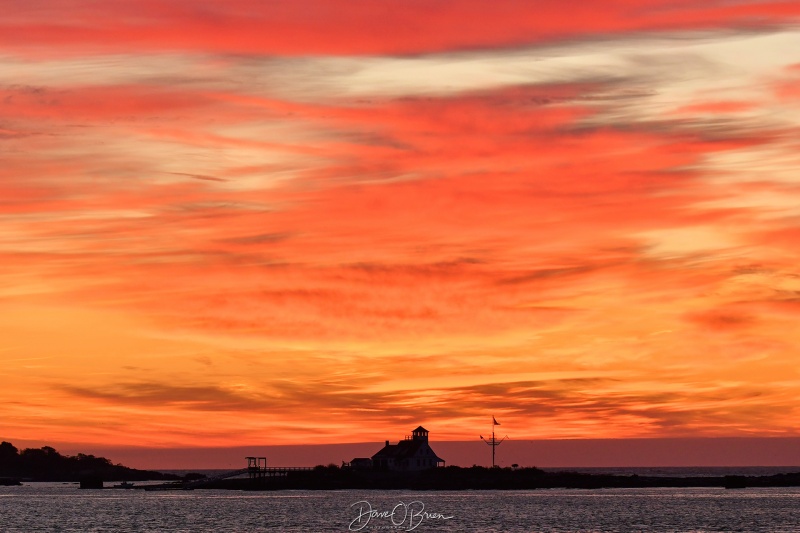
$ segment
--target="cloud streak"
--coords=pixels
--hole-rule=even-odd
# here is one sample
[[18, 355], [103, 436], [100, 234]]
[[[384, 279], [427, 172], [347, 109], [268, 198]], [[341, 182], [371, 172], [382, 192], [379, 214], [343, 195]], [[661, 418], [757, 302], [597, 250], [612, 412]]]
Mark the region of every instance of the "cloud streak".
[[[513, 47], [521, 44], [649, 31], [768, 27], [796, 22], [800, 12], [794, 2], [714, 2], [698, 5], [665, 0], [598, 2], [539, 2], [535, 8], [520, 0], [489, 6], [481, 0], [469, 0], [455, 5], [435, 0], [404, 1], [396, 0], [377, 4], [364, 0], [341, 4], [309, 0], [288, 6], [240, 0], [233, 2], [207, 2], [201, 7], [186, 0], [176, 0], [169, 3], [143, 2], [136, 6], [98, 5], [94, 2], [53, 3], [41, 1], [11, 6], [2, 28], [7, 43], [17, 43], [16, 48], [31, 54], [65, 55], [72, 51], [94, 54], [110, 51], [136, 49], [148, 52], [167, 50], [205, 51], [210, 48], [221, 53], [288, 55], [408, 54], [478, 48]], [[64, 11], [69, 9], [69, 19], [64, 21]], [[45, 52], [42, 47], [59, 45]]]

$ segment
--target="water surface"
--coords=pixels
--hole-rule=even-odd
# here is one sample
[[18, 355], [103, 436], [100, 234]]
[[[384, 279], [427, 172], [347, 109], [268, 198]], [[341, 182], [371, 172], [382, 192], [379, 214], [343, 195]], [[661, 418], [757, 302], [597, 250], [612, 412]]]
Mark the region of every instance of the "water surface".
[[252, 492], [209, 490], [150, 492], [138, 490], [79, 490], [75, 484], [32, 483], [19, 487], [0, 487], [0, 530], [7, 532], [53, 531], [58, 532], [164, 532], [230, 531], [236, 532], [285, 531], [417, 531], [554, 532], [705, 531], [782, 532], [797, 531], [800, 523], [800, 488], [779, 488], [730, 490], [709, 488], [495, 491], [298, 491]]

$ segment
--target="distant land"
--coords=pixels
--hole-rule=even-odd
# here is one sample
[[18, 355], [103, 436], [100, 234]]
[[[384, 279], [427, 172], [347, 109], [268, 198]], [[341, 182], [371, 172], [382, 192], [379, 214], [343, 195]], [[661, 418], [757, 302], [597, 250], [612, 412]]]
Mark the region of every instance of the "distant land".
[[0, 485], [20, 485], [22, 481], [41, 481], [80, 482], [81, 488], [102, 489], [104, 481], [129, 481], [162, 480], [168, 483], [119, 487], [149, 490], [182, 490], [200, 488], [243, 490], [284, 490], [288, 489], [321, 490], [349, 489], [488, 490], [561, 488], [595, 489], [600, 488], [705, 487], [743, 488], [800, 486], [800, 471], [761, 476], [728, 475], [720, 476], [655, 476], [595, 474], [564, 471], [547, 472], [539, 468], [518, 466], [490, 468], [479, 466], [466, 467], [454, 466], [407, 471], [366, 468], [349, 465], [318, 465], [312, 468], [269, 468], [251, 464], [249, 469], [240, 468], [219, 476], [208, 478], [199, 474], [191, 474], [183, 477], [150, 470], [133, 469], [90, 454], [63, 455], [50, 446], [20, 450], [10, 442], [0, 442]]
[[[800, 486], [800, 472], [762, 476], [727, 475], [723, 476], [655, 476], [595, 474], [564, 471], [549, 472], [536, 468], [441, 467], [418, 471], [399, 472], [351, 469], [331, 465], [317, 467], [304, 471], [289, 471], [283, 476], [250, 479], [246, 478], [224, 479], [209, 482], [200, 480], [196, 488], [240, 490], [331, 490], [352, 489], [383, 490], [403, 489], [418, 490], [524, 490], [558, 488], [584, 489], [621, 488], [693, 487], [714, 487], [734, 489], [745, 488], [790, 487]], [[174, 483], [157, 487], [141, 487], [146, 490], [175, 489]]]
[[[800, 437], [775, 438], [736, 437], [724, 438], [591, 439], [559, 440], [517, 440], [512, 437], [497, 448], [497, 463], [500, 467], [515, 464], [527, 467], [552, 468], [593, 467], [784, 466], [800, 465]], [[384, 442], [359, 442], [342, 444], [175, 448], [120, 447], [73, 443], [53, 443], [64, 454], [88, 453], [111, 458], [115, 461], [136, 468], [156, 470], [236, 469], [244, 467], [245, 456], [266, 456], [270, 466], [314, 466], [322, 464], [340, 464], [355, 457], [370, 457], [382, 448]], [[490, 466], [492, 450], [476, 437], [476, 441], [430, 441], [432, 449], [450, 465], [465, 466]], [[18, 446], [40, 447], [48, 443], [18, 440]], [[387, 435], [388, 439], [395, 440], [395, 435]]]
[[15, 484], [8, 482], [21, 480], [42, 481], [79, 482], [83, 477], [91, 476], [110, 481], [169, 480], [181, 479], [177, 476], [153, 471], [133, 469], [119, 464], [114, 464], [108, 459], [88, 454], [79, 453], [73, 456], [63, 455], [50, 446], [20, 450], [10, 442], [4, 441], [0, 443], [0, 480], [5, 480], [4, 484]]

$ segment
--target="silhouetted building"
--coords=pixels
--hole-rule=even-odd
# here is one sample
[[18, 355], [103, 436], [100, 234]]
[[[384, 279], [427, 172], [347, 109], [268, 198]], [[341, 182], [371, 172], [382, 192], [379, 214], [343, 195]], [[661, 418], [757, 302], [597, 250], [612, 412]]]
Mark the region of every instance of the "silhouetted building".
[[368, 458], [353, 458], [347, 466], [352, 469], [357, 470], [368, 470], [373, 468], [373, 464], [372, 459]]
[[423, 470], [445, 465], [445, 461], [434, 454], [428, 442], [428, 431], [421, 425], [412, 431], [412, 435], [393, 445], [387, 440], [383, 449], [371, 457], [375, 469], [395, 471], [412, 471]]

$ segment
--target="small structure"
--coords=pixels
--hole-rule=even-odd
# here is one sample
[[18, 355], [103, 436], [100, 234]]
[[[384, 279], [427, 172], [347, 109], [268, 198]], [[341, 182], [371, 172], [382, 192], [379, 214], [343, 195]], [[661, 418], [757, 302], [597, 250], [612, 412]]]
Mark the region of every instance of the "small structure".
[[79, 483], [79, 489], [104, 489], [104, 484], [103, 479], [99, 476], [95, 475], [85, 475], [80, 478]]
[[266, 457], [247, 457], [248, 463], [247, 471], [250, 479], [262, 479], [266, 476], [267, 470], [267, 464]]
[[428, 442], [428, 430], [419, 426], [412, 431], [412, 435], [393, 445], [387, 440], [383, 449], [372, 456], [372, 463], [377, 470], [401, 471], [418, 471], [443, 466], [446, 462], [437, 456], [431, 448]]
[[346, 466], [354, 470], [369, 470], [373, 468], [373, 462], [371, 458], [353, 458]]

